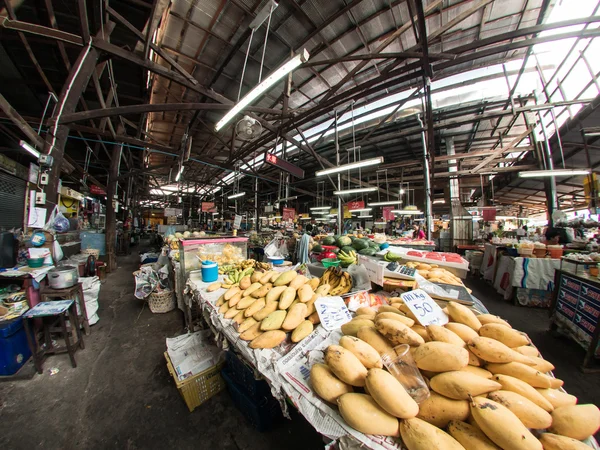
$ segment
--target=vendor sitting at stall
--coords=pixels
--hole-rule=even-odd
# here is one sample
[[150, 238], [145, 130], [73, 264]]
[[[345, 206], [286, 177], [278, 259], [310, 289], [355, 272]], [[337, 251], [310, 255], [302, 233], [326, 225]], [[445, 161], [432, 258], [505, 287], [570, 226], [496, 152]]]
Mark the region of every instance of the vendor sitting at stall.
[[563, 228], [548, 227], [545, 234], [546, 238], [546, 245], [553, 245], [566, 244], [570, 242], [565, 229]]

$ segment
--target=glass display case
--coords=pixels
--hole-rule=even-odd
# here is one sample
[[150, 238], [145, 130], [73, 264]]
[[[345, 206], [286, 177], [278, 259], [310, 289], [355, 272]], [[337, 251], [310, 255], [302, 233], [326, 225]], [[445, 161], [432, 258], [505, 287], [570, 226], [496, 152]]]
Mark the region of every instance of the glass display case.
[[186, 275], [193, 270], [197, 270], [201, 268], [201, 261], [208, 260], [216, 262], [220, 265], [235, 263], [246, 259], [247, 251], [248, 238], [238, 237], [217, 237], [213, 238], [191, 239], [182, 239], [180, 242], [180, 260]]

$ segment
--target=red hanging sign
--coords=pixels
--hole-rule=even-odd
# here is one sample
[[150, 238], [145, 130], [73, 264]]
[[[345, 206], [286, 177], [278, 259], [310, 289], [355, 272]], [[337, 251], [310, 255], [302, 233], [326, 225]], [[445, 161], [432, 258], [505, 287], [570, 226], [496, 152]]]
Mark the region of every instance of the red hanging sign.
[[352, 201], [354, 202], [349, 202], [345, 205], [347, 206], [349, 211], [360, 209], [364, 209], [365, 207], [365, 202], [363, 201]]
[[383, 212], [382, 214], [383, 218], [386, 222], [388, 221], [392, 221], [395, 219], [395, 215], [391, 212], [393, 211], [395, 207], [393, 206], [387, 206], [382, 208]]
[[202, 212], [216, 212], [215, 205], [215, 203], [213, 202], [202, 202], [201, 204], [201, 208]]
[[106, 191], [98, 186], [93, 184], [89, 186], [90, 192], [90, 193], [98, 195], [106, 195]]
[[490, 208], [484, 208], [482, 211], [483, 220], [488, 222], [495, 221], [496, 219], [496, 209], [497, 208], [494, 207]]
[[295, 218], [295, 209], [293, 208], [283, 208], [282, 217], [283, 220], [285, 221], [290, 220], [294, 220]]

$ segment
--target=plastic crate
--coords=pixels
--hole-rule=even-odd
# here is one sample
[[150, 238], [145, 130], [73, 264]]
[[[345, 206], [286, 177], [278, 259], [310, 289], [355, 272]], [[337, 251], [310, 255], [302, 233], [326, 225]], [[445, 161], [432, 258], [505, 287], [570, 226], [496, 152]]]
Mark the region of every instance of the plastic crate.
[[244, 393], [254, 401], [258, 403], [262, 402], [265, 398], [269, 399], [273, 398], [271, 392], [270, 387], [265, 380], [257, 380], [254, 375], [254, 371], [232, 351], [226, 351], [226, 368], [228, 376], [236, 383], [240, 389], [243, 389]]
[[190, 412], [216, 394], [223, 390], [225, 386], [223, 378], [221, 376], [221, 371], [223, 363], [218, 364], [198, 374], [192, 376], [182, 381], [179, 380], [167, 352], [164, 353], [169, 372], [173, 378], [179, 392], [186, 403]]
[[230, 374], [227, 370], [223, 370], [222, 374], [233, 402], [236, 407], [244, 416], [247, 420], [257, 431], [262, 432], [268, 431], [283, 419], [281, 408], [277, 400], [271, 396], [270, 398], [264, 397], [261, 402], [256, 402], [244, 392], [243, 388], [233, 381]]

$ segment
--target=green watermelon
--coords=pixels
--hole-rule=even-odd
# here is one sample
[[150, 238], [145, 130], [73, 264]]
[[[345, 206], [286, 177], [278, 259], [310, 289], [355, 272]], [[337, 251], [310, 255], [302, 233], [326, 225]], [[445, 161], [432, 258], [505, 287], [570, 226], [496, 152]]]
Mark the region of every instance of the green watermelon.
[[351, 235], [346, 236], [353, 242], [356, 238], [356, 236], [351, 234]]
[[330, 250], [332, 252], [337, 255], [340, 251], [340, 249], [338, 248], [334, 248]]
[[328, 236], [322, 239], [322, 245], [334, 245], [336, 244], [336, 240], [335, 237], [329, 236]]
[[350, 246], [352, 243], [351, 239], [347, 236], [341, 236], [337, 241], [337, 246], [341, 248], [345, 246]]
[[373, 248], [369, 247], [357, 251], [360, 255], [371, 256], [375, 256], [375, 255], [377, 252], [377, 250]]
[[341, 250], [347, 254], [350, 254], [351, 251], [355, 251], [355, 249], [350, 245], [346, 246], [343, 246]]
[[361, 250], [369, 248], [369, 246], [368, 242], [362, 239], [355, 239], [352, 243], [353, 248], [358, 251]]
[[380, 245], [377, 243], [373, 241], [369, 241], [369, 247], [376, 249], [378, 252], [380, 249]]
[[317, 244], [312, 247], [312, 252], [319, 253], [323, 252], [324, 249], [323, 248], [320, 244]]

